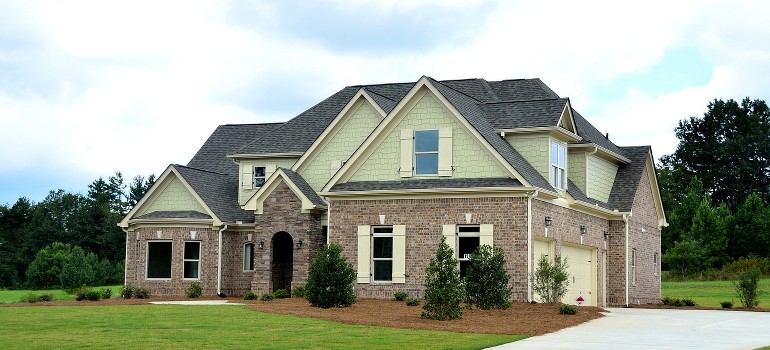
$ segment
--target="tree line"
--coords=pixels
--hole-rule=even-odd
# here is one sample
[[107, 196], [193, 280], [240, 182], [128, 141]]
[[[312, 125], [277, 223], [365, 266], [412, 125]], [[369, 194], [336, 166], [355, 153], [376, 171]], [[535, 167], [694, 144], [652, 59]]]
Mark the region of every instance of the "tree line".
[[691, 117], [680, 121], [675, 130], [679, 143], [674, 153], [662, 157], [656, 166], [663, 204], [670, 225], [662, 229], [662, 247], [664, 268], [679, 276], [690, 276], [712, 270], [717, 270], [741, 258], [770, 258], [770, 145], [770, 111], [765, 101], [746, 98], [741, 101], [716, 99], [710, 103], [703, 117]]
[[36, 203], [22, 196], [12, 205], [0, 204], [0, 288], [59, 288], [63, 286], [61, 271], [77, 270], [80, 277], [69, 275], [63, 277], [65, 284], [73, 278], [84, 278], [95, 283], [118, 284], [123, 282], [123, 267], [125, 255], [125, 235], [117, 224], [156, 181], [154, 174], [147, 177], [136, 176], [130, 184], [126, 184], [121, 173], [117, 172], [107, 179], [99, 178], [89, 184], [87, 194], [72, 193], [62, 190], [50, 191], [46, 198]]

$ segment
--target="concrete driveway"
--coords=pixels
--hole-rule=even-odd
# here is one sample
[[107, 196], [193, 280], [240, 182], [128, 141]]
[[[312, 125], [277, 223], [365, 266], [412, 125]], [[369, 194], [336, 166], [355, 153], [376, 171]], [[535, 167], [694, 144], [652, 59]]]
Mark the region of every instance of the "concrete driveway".
[[499, 350], [506, 349], [690, 349], [752, 349], [770, 345], [770, 312], [718, 311], [702, 310], [650, 309], [626, 308], [606, 308], [609, 312], [602, 318], [556, 332], [490, 348]]

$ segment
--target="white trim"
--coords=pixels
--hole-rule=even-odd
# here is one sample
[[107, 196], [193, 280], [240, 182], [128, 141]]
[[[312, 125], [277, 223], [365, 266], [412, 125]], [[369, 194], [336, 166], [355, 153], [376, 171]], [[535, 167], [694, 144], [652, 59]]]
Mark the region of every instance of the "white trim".
[[[174, 245], [173, 240], [167, 239], [158, 239], [154, 240], [145, 240], [145, 254], [144, 258], [145, 266], [145, 272], [144, 276], [145, 280], [162, 281], [170, 281], [173, 277], [173, 251]], [[150, 243], [171, 243], [171, 249], [169, 253], [169, 277], [164, 277], [160, 278], [156, 277], [150, 278], [149, 275], [149, 270], [150, 266], [149, 261], [149, 247]]]
[[315, 204], [308, 198], [305, 195], [284, 172], [283, 168], [279, 168], [268, 178], [264, 185], [247, 200], [242, 207], [241, 209], [253, 211], [257, 214], [263, 214], [264, 202], [269, 194], [282, 182], [286, 183], [290, 190], [302, 201], [301, 213], [309, 213], [318, 210], [326, 209], [329, 205], [320, 206]]
[[[202, 242], [199, 240], [183, 240], [182, 263], [182, 280], [188, 280], [195, 281], [200, 280], [201, 271], [202, 249]], [[198, 259], [188, 259], [184, 256], [187, 250], [187, 243], [198, 243]], [[193, 261], [197, 262], [198, 267], [197, 270], [197, 277], [186, 277], [186, 266], [185, 266], [187, 262], [193, 262]]]
[[237, 154], [227, 155], [225, 156], [234, 160], [247, 159], [253, 159], [276, 158], [299, 158], [304, 154], [301, 152], [286, 152], [284, 153], [269, 153], [247, 154]]

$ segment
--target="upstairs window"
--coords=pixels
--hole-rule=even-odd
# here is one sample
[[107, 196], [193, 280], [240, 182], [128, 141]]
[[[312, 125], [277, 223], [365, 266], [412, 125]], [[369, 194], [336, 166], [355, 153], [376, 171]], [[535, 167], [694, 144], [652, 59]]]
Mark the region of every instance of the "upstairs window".
[[266, 167], [264, 166], [255, 166], [254, 169], [254, 175], [253, 186], [256, 190], [256, 188], [260, 188], [265, 183], [266, 177]]
[[550, 175], [550, 182], [553, 187], [557, 189], [565, 189], [566, 181], [566, 149], [564, 145], [552, 141], [550, 156], [551, 160]]
[[438, 175], [439, 161], [439, 130], [418, 130], [414, 132], [415, 175]]

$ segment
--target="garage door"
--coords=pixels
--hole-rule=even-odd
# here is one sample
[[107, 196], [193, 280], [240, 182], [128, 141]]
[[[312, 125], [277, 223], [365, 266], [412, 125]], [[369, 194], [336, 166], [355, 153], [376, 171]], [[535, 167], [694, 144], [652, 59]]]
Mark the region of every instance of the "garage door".
[[561, 248], [561, 257], [567, 257], [569, 278], [569, 284], [567, 288], [567, 292], [562, 300], [566, 304], [577, 304], [576, 299], [582, 294], [584, 301], [583, 305], [596, 306], [596, 284], [594, 276], [596, 269], [596, 264], [592, 254], [595, 249], [563, 245]]

